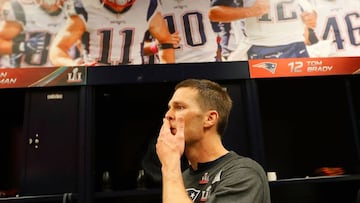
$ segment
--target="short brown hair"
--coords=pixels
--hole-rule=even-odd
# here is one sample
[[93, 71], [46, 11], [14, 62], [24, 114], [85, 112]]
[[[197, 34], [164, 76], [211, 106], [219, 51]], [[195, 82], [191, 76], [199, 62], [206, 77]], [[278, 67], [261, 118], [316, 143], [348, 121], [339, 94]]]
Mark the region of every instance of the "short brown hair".
[[219, 84], [215, 82], [205, 79], [187, 79], [180, 82], [175, 86], [175, 90], [176, 90], [182, 87], [186, 87], [193, 88], [198, 90], [198, 96], [199, 100], [198, 101], [202, 108], [211, 110], [215, 110], [219, 113], [219, 118], [217, 132], [222, 136], [225, 131], [227, 126], [230, 113], [232, 106], [232, 100], [229, 95], [226, 89]]

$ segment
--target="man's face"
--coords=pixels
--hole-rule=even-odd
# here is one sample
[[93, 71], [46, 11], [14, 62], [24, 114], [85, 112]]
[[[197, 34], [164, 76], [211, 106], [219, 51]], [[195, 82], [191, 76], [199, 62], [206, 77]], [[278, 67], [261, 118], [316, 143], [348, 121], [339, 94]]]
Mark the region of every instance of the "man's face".
[[102, 1], [107, 7], [108, 8], [112, 10], [113, 12], [120, 13], [124, 10], [132, 5], [135, 1], [123, 0], [102, 0]]
[[186, 143], [194, 142], [201, 138], [202, 133], [204, 124], [205, 116], [205, 112], [201, 108], [198, 102], [197, 96], [198, 94], [197, 90], [190, 88], [180, 88], [176, 90], [168, 104], [169, 108], [165, 116], [170, 122], [172, 134], [176, 134], [176, 122], [175, 122], [178, 117], [183, 117], [185, 124], [185, 139]]

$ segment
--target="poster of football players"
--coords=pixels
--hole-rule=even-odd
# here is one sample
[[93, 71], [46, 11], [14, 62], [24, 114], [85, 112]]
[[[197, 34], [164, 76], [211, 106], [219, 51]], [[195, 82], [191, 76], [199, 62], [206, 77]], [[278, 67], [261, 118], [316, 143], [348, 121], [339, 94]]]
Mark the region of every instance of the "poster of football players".
[[[0, 0], [0, 68], [31, 68], [73, 66], [114, 66], [147, 64], [217, 62], [225, 62], [276, 59], [280, 60], [321, 58], [360, 57], [360, 0], [197, 0], [70, 0]], [[149, 57], [153, 58], [150, 63]]]

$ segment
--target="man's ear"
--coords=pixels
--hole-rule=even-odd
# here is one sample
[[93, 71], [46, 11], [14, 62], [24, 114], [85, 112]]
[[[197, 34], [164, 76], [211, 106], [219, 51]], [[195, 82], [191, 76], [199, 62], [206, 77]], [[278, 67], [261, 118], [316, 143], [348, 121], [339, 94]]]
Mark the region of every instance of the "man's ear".
[[204, 124], [204, 127], [210, 127], [214, 125], [216, 125], [216, 124], [218, 120], [218, 116], [219, 118], [218, 112], [214, 110], [210, 110], [210, 112], [209, 110]]

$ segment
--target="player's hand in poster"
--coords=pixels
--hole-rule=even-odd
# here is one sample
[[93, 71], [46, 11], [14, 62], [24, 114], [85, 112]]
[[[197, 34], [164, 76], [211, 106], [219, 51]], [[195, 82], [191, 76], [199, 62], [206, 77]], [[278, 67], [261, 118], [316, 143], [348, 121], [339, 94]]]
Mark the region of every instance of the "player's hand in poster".
[[171, 41], [172, 41], [171, 43], [173, 44], [173, 48], [178, 48], [180, 46], [181, 38], [177, 30], [176, 32], [172, 33], [171, 36]]
[[23, 53], [34, 54], [38, 52], [44, 48], [44, 37], [42, 33], [39, 33], [27, 40], [25, 38], [25, 33], [19, 33], [13, 40], [13, 47], [12, 52], [15, 54]]
[[77, 58], [73, 61], [75, 61], [75, 64], [73, 65], [78, 66], [96, 66], [97, 64], [97, 62], [93, 60], [88, 60], [85, 58], [80, 57], [78, 58]]
[[[159, 49], [159, 44], [158, 40], [154, 39], [150, 40], [145, 40], [144, 43], [144, 55], [146, 56], [150, 56], [158, 53]], [[180, 45], [181, 40], [181, 36], [179, 35], [178, 31], [175, 32], [171, 34], [171, 39], [169, 44], [172, 44], [172, 47], [175, 49], [179, 47]]]

